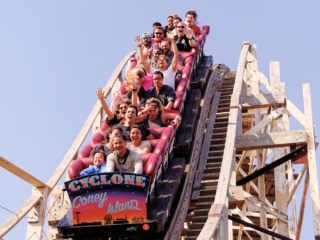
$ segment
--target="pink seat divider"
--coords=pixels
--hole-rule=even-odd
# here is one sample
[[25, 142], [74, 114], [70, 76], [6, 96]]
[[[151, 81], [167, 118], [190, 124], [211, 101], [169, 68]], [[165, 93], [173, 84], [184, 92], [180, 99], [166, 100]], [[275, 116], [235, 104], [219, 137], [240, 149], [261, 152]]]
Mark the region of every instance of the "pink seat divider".
[[103, 144], [106, 140], [105, 136], [102, 133], [98, 132], [91, 137], [91, 141], [90, 142], [93, 147], [97, 146], [95, 145]]
[[173, 137], [174, 131], [174, 125], [170, 125], [170, 126], [165, 128], [162, 134], [160, 139], [157, 144], [153, 152], [145, 166], [145, 170], [146, 174], [151, 176], [153, 178], [155, 177], [158, 169], [160, 165], [163, 161], [166, 153], [169, 147]]
[[180, 51], [179, 52], [183, 59], [184, 63], [185, 63], [186, 58], [195, 54], [195, 50], [196, 52], [195, 48], [192, 48], [190, 52]]
[[187, 67], [186, 65], [182, 74], [182, 77], [188, 79], [190, 78], [192, 70], [192, 66], [188, 65]]
[[88, 145], [85, 145], [82, 149], [79, 154], [79, 157], [82, 158], [89, 157], [91, 150], [92, 152], [93, 146], [92, 148], [91, 144], [86, 144]]
[[208, 35], [210, 31], [210, 27], [208, 25], [204, 25], [202, 26], [203, 30], [202, 32], [207, 35]]

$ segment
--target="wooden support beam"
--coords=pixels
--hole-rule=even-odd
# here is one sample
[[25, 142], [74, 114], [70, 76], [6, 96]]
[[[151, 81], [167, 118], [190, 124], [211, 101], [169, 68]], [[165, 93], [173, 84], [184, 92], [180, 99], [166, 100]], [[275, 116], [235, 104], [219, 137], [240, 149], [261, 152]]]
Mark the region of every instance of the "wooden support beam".
[[250, 129], [246, 132], [245, 131], [244, 135], [248, 135], [256, 133], [269, 124], [274, 120], [281, 116], [283, 114], [283, 110], [282, 108], [278, 108], [278, 109], [273, 111], [267, 116], [262, 120], [255, 124], [255, 126]]
[[28, 224], [27, 230], [26, 239], [42, 239], [43, 228], [45, 219], [45, 215], [47, 203], [48, 193], [48, 188], [39, 189], [35, 188], [34, 187], [32, 195], [36, 197], [40, 195], [41, 195], [41, 198], [39, 202], [35, 205], [33, 207], [29, 213]]
[[[291, 225], [289, 225], [289, 237], [294, 238], [296, 231], [297, 222], [296, 209], [296, 205], [295, 196], [293, 196], [291, 202], [290, 201], [291, 209], [291, 216], [292, 222], [291, 220]], [[293, 161], [288, 161], [286, 162], [287, 176], [288, 176], [287, 181], [287, 195], [289, 195], [289, 191], [293, 188], [294, 184], [294, 172], [292, 167]], [[284, 111], [284, 114], [282, 115], [282, 119], [285, 131], [289, 131], [290, 129], [289, 119], [289, 115], [288, 111]], [[281, 82], [281, 91], [284, 97], [286, 97], [285, 83]], [[291, 151], [289, 147], [286, 147], [284, 150], [286, 154], [290, 152]]]
[[[248, 174], [252, 173], [253, 169], [256, 151], [252, 151], [250, 159], [249, 169]], [[242, 208], [241, 219], [245, 219], [246, 215], [247, 208], [247, 204], [245, 201]], [[244, 226], [240, 224], [238, 233], [237, 240], [241, 240]], [[253, 182], [251, 182], [246, 184], [245, 189], [246, 192], [250, 192], [250, 187], [252, 183], [253, 186]], [[246, 175], [244, 171], [240, 168], [239, 167], [239, 172], [242, 174]]]
[[231, 209], [243, 204], [245, 200], [243, 193], [243, 191], [242, 187], [236, 186], [231, 186], [229, 187], [228, 196], [228, 205], [229, 209]]
[[296, 190], [299, 185], [301, 180], [304, 175], [305, 171], [306, 171], [308, 166], [307, 163], [305, 163], [303, 168], [300, 172], [296, 181], [296, 183], [290, 191], [290, 192], [287, 199], [287, 204], [288, 206]]
[[311, 98], [310, 91], [310, 84], [303, 84], [304, 111], [306, 120], [305, 129], [307, 134], [308, 158], [308, 167], [310, 179], [310, 189], [312, 204], [313, 217], [314, 229], [314, 233], [316, 238], [320, 239], [320, 207], [319, 192], [319, 188], [318, 184], [319, 180], [317, 174], [317, 170], [315, 150], [315, 143], [314, 128], [312, 114]]
[[241, 135], [236, 137], [236, 142], [235, 147], [239, 150], [251, 150], [265, 148], [274, 148], [299, 144], [307, 144], [307, 139], [305, 130], [292, 130], [294, 131], [273, 132], [265, 134], [261, 134]]
[[305, 179], [304, 186], [302, 194], [302, 198], [300, 207], [299, 216], [297, 227], [296, 240], [299, 240], [300, 238], [300, 237], [302, 226], [304, 215], [305, 205], [307, 196], [307, 192], [309, 183], [309, 175], [308, 171], [307, 171]]
[[248, 96], [243, 96], [241, 99], [241, 103], [243, 111], [247, 109], [264, 108], [280, 106], [284, 106], [285, 104], [285, 98], [282, 96], [270, 94], [262, 93], [258, 94], [260, 95]]
[[0, 237], [2, 237], [16, 225], [37, 203], [41, 200], [42, 196], [43, 195], [40, 194], [36, 195], [32, 195], [10, 218], [8, 218], [6, 222], [1, 225], [0, 230]]
[[288, 216], [277, 209], [273, 207], [268, 205], [264, 202], [259, 200], [255, 197], [249, 193], [244, 191], [243, 194], [245, 199], [248, 203], [260, 208], [264, 209], [266, 212], [283, 221], [288, 223]]
[[265, 88], [270, 92], [271, 92], [271, 88], [269, 80], [267, 78], [263, 73], [259, 72], [258, 71], [258, 76], [260, 80], [260, 81]]
[[[275, 183], [275, 187], [276, 207], [282, 212], [287, 215], [288, 209], [286, 202], [286, 195], [287, 197], [286, 188], [286, 171], [285, 166], [286, 165], [282, 164], [277, 167], [274, 170]], [[279, 62], [270, 62], [270, 77], [271, 93], [276, 96], [280, 96], [284, 94], [282, 94], [282, 89], [280, 81], [280, 66]], [[277, 232], [285, 236], [289, 236], [288, 224], [280, 220], [277, 223]], [[285, 131], [283, 123], [280, 119], [274, 121], [272, 132], [281, 132]], [[286, 154], [283, 148], [274, 148], [273, 151], [273, 156], [272, 161], [280, 158]]]
[[34, 177], [30, 174], [26, 172], [9, 161], [4, 158], [0, 156], [0, 166], [22, 179], [34, 186], [37, 187], [48, 187], [46, 184]]
[[231, 99], [230, 106], [232, 108], [238, 108], [240, 103], [240, 97], [243, 81], [243, 77], [245, 69], [245, 67], [247, 59], [247, 54], [249, 50], [250, 45], [249, 42], [247, 42], [242, 45], [242, 48], [238, 63], [238, 64], [235, 81], [233, 92]]
[[287, 110], [295, 119], [299, 121], [299, 123], [303, 126], [305, 126], [305, 121], [306, 123], [305, 117], [303, 113], [288, 99], [286, 99], [286, 108]]

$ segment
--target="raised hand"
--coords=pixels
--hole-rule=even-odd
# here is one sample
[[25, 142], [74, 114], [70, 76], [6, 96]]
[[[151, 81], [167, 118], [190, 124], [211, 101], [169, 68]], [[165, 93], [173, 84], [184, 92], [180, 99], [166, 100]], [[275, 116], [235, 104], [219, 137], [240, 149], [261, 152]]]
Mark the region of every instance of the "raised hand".
[[167, 38], [171, 40], [175, 39], [174, 38], [174, 35], [172, 31], [171, 32], [167, 32]]
[[142, 44], [142, 38], [141, 40], [140, 35], [136, 35], [138, 36], [135, 36], [135, 42], [136, 42], [138, 46]]
[[98, 98], [98, 99], [102, 99], [102, 101], [104, 97], [102, 88], [99, 87], [98, 89], [97, 87], [96, 94]]
[[186, 36], [190, 41], [192, 39], [194, 34], [192, 30], [189, 30], [186, 35]]

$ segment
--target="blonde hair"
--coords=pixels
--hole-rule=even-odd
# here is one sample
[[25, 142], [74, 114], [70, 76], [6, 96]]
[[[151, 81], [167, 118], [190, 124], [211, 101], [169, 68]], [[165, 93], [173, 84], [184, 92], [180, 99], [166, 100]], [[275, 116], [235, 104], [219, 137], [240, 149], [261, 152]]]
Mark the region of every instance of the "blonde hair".
[[[129, 71], [128, 71], [124, 79], [125, 79], [125, 88], [127, 91], [131, 90], [131, 85], [133, 80], [136, 79], [140, 79], [146, 75], [146, 73], [144, 69], [140, 68], [135, 68]], [[143, 83], [141, 82], [140, 82], [141, 84]]]

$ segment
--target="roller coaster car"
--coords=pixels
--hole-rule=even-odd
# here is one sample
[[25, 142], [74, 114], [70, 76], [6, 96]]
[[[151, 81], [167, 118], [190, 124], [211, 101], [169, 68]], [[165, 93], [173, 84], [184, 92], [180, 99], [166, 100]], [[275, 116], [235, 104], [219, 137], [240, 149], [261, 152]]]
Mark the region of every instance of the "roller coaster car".
[[[152, 207], [163, 204], [158, 202], [157, 183], [164, 180], [164, 169], [168, 168], [177, 128], [174, 121], [166, 127], [148, 129], [158, 139], [150, 140], [153, 149], [152, 153], [142, 154], [141, 155], [144, 166], [144, 174], [139, 174], [120, 172], [93, 174], [83, 177], [79, 177], [81, 171], [91, 165], [94, 160], [90, 156], [91, 150], [97, 145], [105, 142], [105, 132], [109, 126], [103, 122], [98, 132], [91, 137], [90, 144], [83, 147], [79, 154], [79, 158], [72, 163], [68, 170], [69, 181], [65, 182], [65, 189], [68, 193], [71, 204], [71, 208], [58, 224], [59, 236], [63, 238], [86, 239], [97, 239], [111, 237], [144, 236], [154, 234], [163, 230], [169, 215], [171, 205], [176, 194], [172, 194], [171, 199], [165, 211], [166, 213], [163, 218], [157, 218]], [[209, 31], [209, 26], [203, 26], [203, 30], [201, 35], [197, 37], [197, 46], [190, 52], [180, 52], [184, 60], [184, 66], [180, 69], [182, 73], [182, 78], [176, 78], [176, 99], [172, 110], [163, 109], [163, 111], [170, 111], [179, 114], [183, 112], [183, 105], [187, 92], [188, 85], [201, 58], [204, 44]], [[182, 167], [181, 176], [174, 173], [174, 175], [179, 181], [184, 171]], [[119, 90], [119, 95], [125, 94], [123, 85]], [[134, 58], [130, 60], [133, 68]]]
[[[151, 177], [146, 175], [121, 172], [115, 172], [113, 173], [104, 173], [88, 175], [83, 177], [76, 178], [69, 181], [65, 182], [65, 188], [69, 195], [72, 207], [67, 214], [59, 223], [57, 227], [62, 235], [66, 238], [70, 237], [78, 239], [92, 237], [93, 232], [95, 236], [112, 236], [112, 232], [117, 236], [122, 233], [133, 232], [138, 233], [140, 236], [154, 233], [160, 230], [156, 220], [147, 220], [147, 203], [149, 188], [150, 190]], [[93, 231], [94, 227], [97, 231]]]

